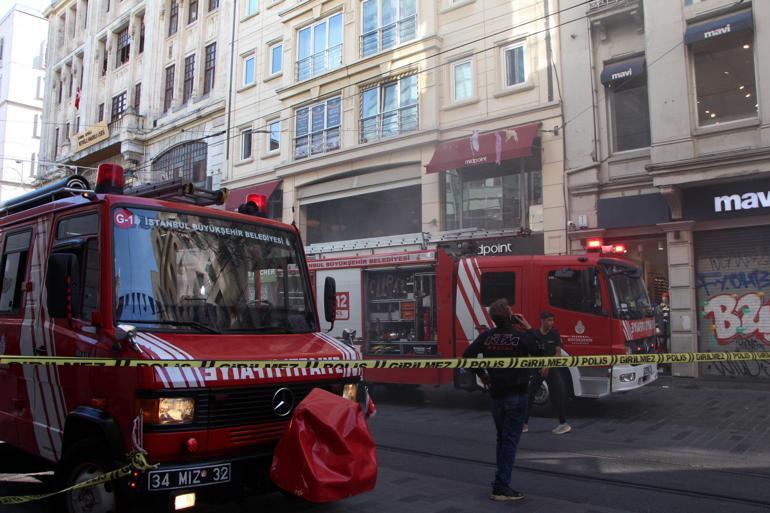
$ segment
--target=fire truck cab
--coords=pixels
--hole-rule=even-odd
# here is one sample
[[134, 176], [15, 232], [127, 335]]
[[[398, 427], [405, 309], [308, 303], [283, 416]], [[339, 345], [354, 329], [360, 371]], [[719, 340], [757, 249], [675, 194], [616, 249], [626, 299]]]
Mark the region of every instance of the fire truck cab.
[[[150, 188], [146, 197], [123, 195], [123, 168], [104, 164], [99, 167], [95, 192], [82, 177], [72, 177], [0, 206], [1, 289], [0, 294], [0, 355], [177, 360], [360, 359], [359, 353], [322, 332], [312, 294], [303, 249], [296, 228], [257, 216], [228, 212], [202, 206], [223, 201], [226, 191], [195, 191], [189, 184], [162, 191]], [[148, 500], [156, 511], [189, 507], [201, 493], [235, 495], [243, 485], [266, 483], [273, 449], [286, 429], [294, 407], [316, 386], [354, 400], [364, 401], [360, 374], [357, 370], [62, 366], [8, 366], [0, 367], [0, 440], [56, 463], [57, 488], [67, 487], [125, 464], [128, 452], [141, 448], [159, 468], [121, 480], [64, 494], [66, 512], [108, 512]], [[327, 288], [327, 320], [333, 319], [333, 282]], [[259, 213], [259, 197], [243, 211]]]
[[[655, 326], [652, 308], [638, 268], [632, 263], [620, 257], [623, 248], [599, 247], [584, 255], [568, 256], [451, 256], [441, 249], [435, 249], [331, 258], [310, 258], [309, 265], [318, 284], [331, 275], [337, 280], [338, 320], [331, 334], [348, 339], [353, 331], [362, 336], [355, 342], [367, 358], [458, 358], [469, 345], [485, 328], [493, 326], [488, 310], [491, 302], [505, 297], [515, 312], [521, 312], [536, 328], [541, 311], [554, 313], [565, 351], [569, 355], [631, 354], [653, 352], [655, 348]], [[576, 397], [597, 398], [616, 392], [634, 389], [657, 379], [657, 365], [647, 365], [558, 369], [569, 375], [572, 395]], [[438, 385], [453, 383], [457, 388], [476, 389], [474, 375], [462, 370], [369, 369], [366, 374], [367, 382], [399, 385]], [[536, 397], [538, 404], [548, 400], [547, 384]]]

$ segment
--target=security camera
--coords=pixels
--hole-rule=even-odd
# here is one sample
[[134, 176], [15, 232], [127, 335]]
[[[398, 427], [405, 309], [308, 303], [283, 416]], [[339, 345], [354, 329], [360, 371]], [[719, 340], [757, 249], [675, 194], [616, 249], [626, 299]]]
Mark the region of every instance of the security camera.
[[577, 226], [575, 222], [570, 220], [570, 221], [567, 222], [567, 229], [571, 231], [577, 230]]

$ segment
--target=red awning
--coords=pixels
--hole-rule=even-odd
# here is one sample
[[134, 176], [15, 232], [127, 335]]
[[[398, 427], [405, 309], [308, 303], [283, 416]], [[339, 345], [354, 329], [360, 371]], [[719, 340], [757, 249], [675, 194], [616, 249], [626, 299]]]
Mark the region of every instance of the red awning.
[[248, 195], [254, 194], [265, 195], [268, 199], [280, 184], [281, 180], [280, 179], [251, 186], [230, 190], [225, 203], [225, 210], [237, 210], [239, 206], [245, 202]]
[[440, 143], [436, 149], [430, 163], [426, 166], [428, 174], [451, 169], [458, 169], [486, 164], [491, 164], [522, 157], [532, 156], [534, 140], [538, 135], [541, 122], [481, 134], [476, 137], [471, 137]]

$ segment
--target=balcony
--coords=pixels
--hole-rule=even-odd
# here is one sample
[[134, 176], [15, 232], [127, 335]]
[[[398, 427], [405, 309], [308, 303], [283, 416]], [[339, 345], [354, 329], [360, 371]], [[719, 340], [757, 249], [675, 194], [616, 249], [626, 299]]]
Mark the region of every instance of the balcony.
[[297, 82], [306, 80], [342, 66], [342, 44], [340, 44], [300, 60], [296, 62], [296, 70], [295, 77]]
[[361, 57], [366, 57], [393, 48], [402, 43], [416, 38], [416, 14], [405, 18], [364, 34], [360, 38], [360, 53]]

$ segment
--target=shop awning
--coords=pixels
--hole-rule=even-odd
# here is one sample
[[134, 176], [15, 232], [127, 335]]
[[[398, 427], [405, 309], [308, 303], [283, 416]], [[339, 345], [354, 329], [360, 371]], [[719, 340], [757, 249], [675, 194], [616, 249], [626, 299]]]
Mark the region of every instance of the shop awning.
[[226, 210], [237, 210], [240, 205], [244, 203], [248, 195], [255, 194], [264, 195], [269, 198], [280, 184], [282, 180], [279, 179], [251, 186], [230, 190], [225, 205]]
[[644, 74], [646, 70], [646, 64], [645, 57], [641, 56], [614, 63], [607, 64], [602, 71], [601, 76], [601, 82], [605, 85], [612, 85], [617, 84], [638, 76]]
[[438, 145], [430, 162], [426, 167], [428, 173], [495, 163], [533, 155], [533, 146], [537, 137], [541, 122], [530, 124], [445, 142]]
[[713, 20], [692, 25], [687, 30], [684, 37], [686, 45], [712, 38], [730, 34], [739, 31], [753, 29], [753, 20], [752, 11], [749, 9]]

